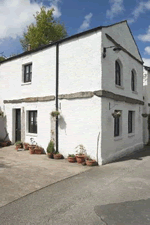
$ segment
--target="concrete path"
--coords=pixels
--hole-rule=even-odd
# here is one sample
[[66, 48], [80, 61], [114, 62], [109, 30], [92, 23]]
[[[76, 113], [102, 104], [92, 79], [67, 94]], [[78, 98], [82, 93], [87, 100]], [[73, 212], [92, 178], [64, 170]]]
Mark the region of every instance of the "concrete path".
[[34, 154], [34, 155], [29, 154], [29, 151], [22, 151], [18, 152], [15, 150], [15, 146], [10, 146], [8, 147], [0, 148], [0, 207], [19, 198], [30, 193], [42, 188], [46, 186], [64, 179], [75, 175], [90, 169], [90, 167], [86, 167], [75, 163], [70, 163], [65, 159], [58, 160], [50, 159], [45, 155], [38, 155]]
[[150, 225], [150, 148], [145, 148], [142, 153], [135, 154], [130, 157], [126, 158], [122, 161], [110, 164], [100, 167], [95, 167], [85, 172], [53, 184], [31, 194], [19, 199], [0, 208], [0, 224], [7, 225], [62, 225]]

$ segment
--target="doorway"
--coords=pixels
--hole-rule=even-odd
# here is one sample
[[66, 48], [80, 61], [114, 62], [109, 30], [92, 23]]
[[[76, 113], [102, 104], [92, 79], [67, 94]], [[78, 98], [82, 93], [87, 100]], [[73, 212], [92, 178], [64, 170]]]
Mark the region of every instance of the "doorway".
[[21, 141], [21, 109], [15, 109], [15, 143], [17, 141]]

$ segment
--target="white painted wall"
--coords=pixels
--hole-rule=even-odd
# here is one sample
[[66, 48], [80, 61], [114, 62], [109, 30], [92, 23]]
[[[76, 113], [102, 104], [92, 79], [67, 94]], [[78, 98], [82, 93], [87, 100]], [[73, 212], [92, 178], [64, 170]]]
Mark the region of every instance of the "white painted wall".
[[[102, 98], [102, 151], [102, 160], [106, 161], [110, 159], [114, 159], [123, 154], [125, 155], [132, 151], [137, 150], [143, 146], [143, 117], [141, 116], [142, 112], [142, 106], [140, 106], [136, 104], [128, 104], [128, 103], [111, 100], [105, 99], [107, 98]], [[112, 114], [115, 110], [120, 110], [122, 111], [121, 122], [121, 135], [117, 137], [114, 137], [114, 119], [112, 115]], [[132, 134], [128, 134], [128, 110], [135, 111], [135, 124], [134, 131]], [[110, 102], [110, 107], [111, 109], [109, 111], [109, 104]]]
[[[18, 58], [1, 64], [0, 67], [0, 89], [1, 101], [4, 100], [18, 99], [22, 98], [31, 97], [37, 97], [50, 95], [54, 95], [55, 91], [55, 76], [56, 72], [55, 67], [56, 63], [56, 51], [55, 46], [52, 46], [52, 47]], [[32, 82], [30, 83], [22, 83], [23, 71], [23, 65], [26, 64], [31, 63], [32, 61]]]
[[82, 36], [65, 42], [61, 44], [60, 43], [59, 52], [60, 57], [59, 62], [59, 94], [65, 94], [83, 91], [93, 91], [101, 89], [101, 31], [98, 31], [93, 33]]
[[62, 116], [59, 120], [59, 148], [61, 153], [66, 157], [70, 154], [76, 154], [75, 149], [76, 145], [82, 144], [85, 146], [88, 156], [89, 154], [92, 158], [97, 160], [97, 147], [98, 147], [98, 159], [98, 160], [101, 165], [101, 135], [99, 138], [98, 142], [98, 146], [97, 145], [97, 140], [98, 136], [101, 131], [101, 99], [95, 96], [92, 98], [83, 99], [69, 100], [62, 100], [61, 103], [61, 112]]

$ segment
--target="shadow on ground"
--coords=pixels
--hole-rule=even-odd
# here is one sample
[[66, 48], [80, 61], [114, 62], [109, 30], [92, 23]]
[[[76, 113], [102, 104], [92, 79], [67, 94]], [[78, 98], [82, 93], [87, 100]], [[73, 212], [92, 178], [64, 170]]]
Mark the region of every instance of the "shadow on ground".
[[98, 216], [99, 216], [101, 220], [104, 224], [119, 225], [149, 225], [150, 223], [150, 199], [148, 199], [146, 200], [131, 201], [125, 202], [112, 204], [104, 205], [99, 205], [94, 207], [94, 210], [97, 215]]
[[127, 156], [125, 156], [119, 159], [114, 161], [113, 163], [122, 161], [133, 160], [133, 159], [138, 160], [142, 160], [143, 156], [144, 157], [150, 156], [150, 146], [144, 146], [144, 148], [137, 152], [135, 152]]

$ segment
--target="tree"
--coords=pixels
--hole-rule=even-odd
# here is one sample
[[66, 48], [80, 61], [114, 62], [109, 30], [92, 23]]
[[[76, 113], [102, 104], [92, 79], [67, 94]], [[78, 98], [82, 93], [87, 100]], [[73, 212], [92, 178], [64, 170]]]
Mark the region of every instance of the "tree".
[[2, 56], [0, 56], [0, 62], [4, 61], [6, 59]]
[[23, 38], [19, 40], [21, 44], [23, 49], [26, 51], [29, 43], [31, 45], [31, 49], [34, 49], [39, 47], [43, 45], [49, 44], [50, 41], [57, 41], [63, 38], [67, 37], [67, 32], [65, 28], [64, 24], [62, 24], [58, 21], [54, 20], [53, 13], [54, 9], [48, 10], [46, 12], [46, 8], [45, 7], [41, 7], [41, 11], [40, 12], [36, 12], [36, 15], [33, 15], [36, 21], [36, 22], [34, 25], [33, 23], [27, 27], [27, 32], [24, 32], [23, 34]]

